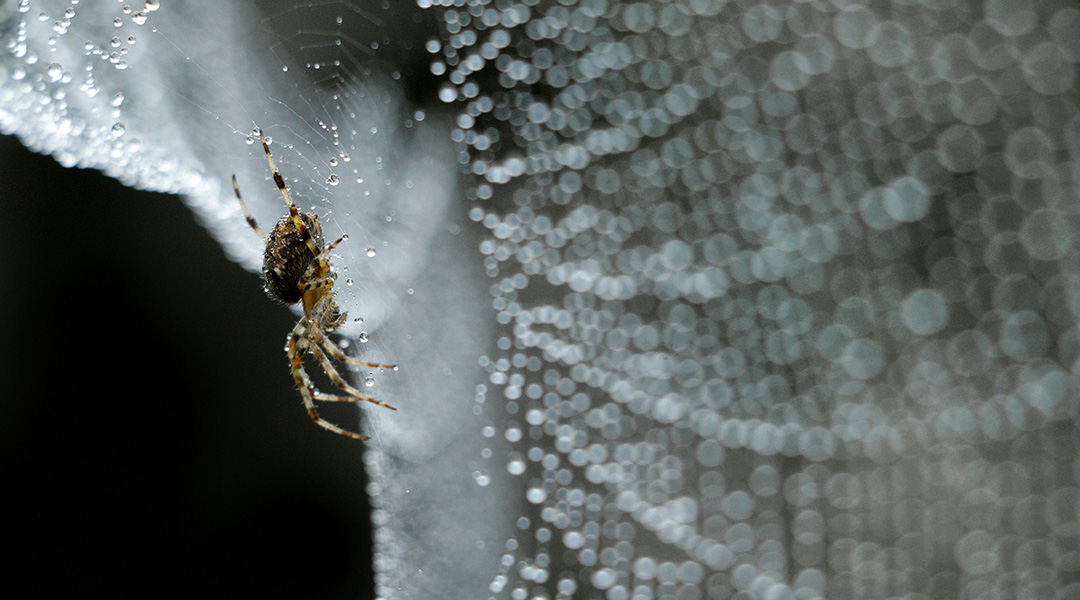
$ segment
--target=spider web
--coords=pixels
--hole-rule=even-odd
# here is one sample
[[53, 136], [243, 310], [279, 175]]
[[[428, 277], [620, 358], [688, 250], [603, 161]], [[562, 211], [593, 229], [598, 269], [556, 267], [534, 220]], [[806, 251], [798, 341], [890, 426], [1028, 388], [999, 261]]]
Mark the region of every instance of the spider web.
[[[181, 192], [230, 255], [254, 270], [259, 253], [226, 184], [233, 170], [264, 227], [281, 211], [258, 147], [243, 144], [256, 123], [271, 135], [280, 168], [298, 197], [329, 218], [328, 236], [350, 233], [340, 252], [345, 309], [362, 309], [373, 358], [397, 360], [402, 374], [379, 377], [379, 391], [402, 410], [390, 415], [368, 412], [374, 438], [366, 455], [376, 507], [378, 593], [386, 598], [558, 598], [1073, 597], [1080, 589], [1080, 531], [1076, 215], [1080, 191], [1080, 108], [1077, 97], [1079, 11], [1067, 1], [1020, 7], [1008, 2], [667, 2], [422, 0], [422, 11], [357, 2], [266, 3], [258, 16], [232, 3], [204, 10], [176, 2], [148, 12], [78, 6], [65, 27], [66, 2], [26, 2], [1, 9], [0, 127], [69, 165], [96, 166], [132, 185]], [[192, 31], [223, 45], [187, 43]]]

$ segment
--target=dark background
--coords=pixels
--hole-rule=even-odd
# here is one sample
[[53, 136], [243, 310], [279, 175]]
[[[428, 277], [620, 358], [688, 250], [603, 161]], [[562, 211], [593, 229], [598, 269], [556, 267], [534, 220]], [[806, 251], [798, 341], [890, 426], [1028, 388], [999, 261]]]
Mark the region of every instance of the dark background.
[[[362, 457], [366, 443], [328, 433], [310, 422], [293, 385], [283, 347], [296, 318], [262, 293], [259, 277], [230, 262], [178, 197], [135, 191], [93, 170], [64, 169], [48, 157], [30, 153], [14, 138], [0, 135], [0, 329], [4, 384], [0, 406], [0, 455], [7, 555], [8, 584], [32, 586], [34, 598], [100, 591], [115, 597], [245, 597], [364, 598], [373, 596], [370, 519]], [[339, 424], [356, 427], [352, 407], [322, 413]]]
[[[231, 263], [178, 197], [132, 190], [94, 170], [61, 168], [52, 158], [27, 151], [14, 137], [0, 136], [0, 360], [4, 382], [0, 396], [0, 489], [6, 521], [0, 538], [14, 560], [1, 563], [6, 582], [42, 598], [102, 591], [114, 597], [167, 598], [257, 597], [374, 598], [371, 522], [362, 457], [367, 443], [332, 434], [310, 422], [291, 377], [283, 346], [297, 317], [262, 293], [260, 278]], [[372, 1], [363, 5], [380, 20], [351, 19], [350, 39], [381, 39], [380, 54], [363, 68], [400, 73], [407, 105], [418, 109], [441, 105], [424, 42], [439, 36], [440, 13], [408, 3], [386, 5]], [[325, 24], [341, 7], [289, 10], [293, 0], [265, 0], [257, 3], [270, 17], [259, 22], [309, 62], [322, 58], [309, 54], [325, 46]], [[319, 406], [322, 416], [356, 431], [355, 406]]]

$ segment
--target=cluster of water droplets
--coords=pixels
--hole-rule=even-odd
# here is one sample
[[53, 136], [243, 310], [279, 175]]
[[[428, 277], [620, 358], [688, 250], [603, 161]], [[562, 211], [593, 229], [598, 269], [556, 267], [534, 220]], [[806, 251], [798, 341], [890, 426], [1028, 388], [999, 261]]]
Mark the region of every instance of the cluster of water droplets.
[[136, 28], [147, 23], [149, 16], [161, 7], [159, 0], [110, 5], [72, 0], [19, 0], [0, 9], [0, 131], [17, 134], [28, 147], [52, 152], [63, 165], [103, 165], [108, 172], [127, 181], [167, 190], [181, 187], [174, 178], [136, 159], [147, 150], [142, 141], [125, 136], [128, 130], [124, 117], [129, 83], [123, 76], [139, 47]]
[[500, 334], [475, 398], [484, 436], [509, 441], [511, 454], [483, 453], [473, 479], [481, 486], [502, 469], [520, 479], [524, 507], [489, 586], [491, 597], [635, 599], [881, 597], [959, 598], [1080, 596], [1079, 273], [1075, 259], [1080, 209], [1080, 12], [1073, 2], [850, 2], [523, 0], [422, 1], [443, 14], [445, 37], [428, 43], [444, 101], [460, 105], [454, 136], [463, 168], [473, 177], [471, 217], [489, 231], [481, 248]]

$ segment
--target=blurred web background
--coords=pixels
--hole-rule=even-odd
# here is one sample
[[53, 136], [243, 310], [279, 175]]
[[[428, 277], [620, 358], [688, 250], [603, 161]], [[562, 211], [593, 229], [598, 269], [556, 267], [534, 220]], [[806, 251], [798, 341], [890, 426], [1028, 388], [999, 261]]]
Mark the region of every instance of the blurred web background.
[[[254, 121], [278, 125], [296, 183], [364, 237], [342, 260], [369, 284], [365, 309], [386, 325], [385, 355], [406, 356], [416, 374], [406, 382], [380, 381], [406, 411], [376, 419], [366, 460], [374, 481], [377, 593], [395, 597], [676, 599], [723, 598], [1072, 598], [1080, 595], [1080, 439], [1077, 230], [1080, 225], [1080, 11], [1074, 2], [770, 2], [420, 1], [418, 13], [439, 27], [408, 48], [423, 53], [426, 72], [395, 70], [390, 11], [360, 3], [271, 3], [253, 30], [270, 40], [271, 53], [244, 51], [247, 33], [222, 39], [240, 58], [199, 56], [175, 34], [200, 10], [190, 3], [163, 3], [141, 20], [159, 20], [162, 35], [137, 33], [159, 45], [140, 62], [56, 31], [68, 2], [5, 3], [0, 81], [0, 128], [70, 164], [91, 164], [137, 185], [185, 192], [200, 217], [248, 267], [257, 248], [235, 241], [244, 229], [215, 160], [248, 161], [254, 181], [266, 181], [257, 154], [235, 149]], [[117, 93], [89, 94], [81, 68], [131, 97], [181, 89], [154, 74], [194, 62], [186, 77], [210, 90], [185, 111], [116, 113], [104, 104]], [[408, 107], [410, 78], [432, 77], [444, 109]], [[356, 169], [396, 169], [385, 187], [354, 171], [334, 182], [331, 160], [347, 151]], [[223, 73], [265, 69], [240, 110]], [[448, 359], [446, 348], [424, 346], [444, 327], [470, 346]], [[169, 145], [147, 132], [150, 113], [173, 130]], [[84, 21], [79, 5], [71, 23], [114, 27], [107, 9]], [[421, 123], [448, 151], [413, 138]], [[370, 244], [386, 262], [365, 264], [359, 251]], [[135, 131], [143, 136], [137, 153], [125, 145]], [[352, 15], [366, 15], [367, 28], [351, 29]], [[447, 183], [451, 169], [459, 171], [460, 191]], [[384, 77], [365, 65], [389, 61]], [[136, 26], [118, 3], [122, 28]], [[447, 234], [463, 249], [446, 253]]]

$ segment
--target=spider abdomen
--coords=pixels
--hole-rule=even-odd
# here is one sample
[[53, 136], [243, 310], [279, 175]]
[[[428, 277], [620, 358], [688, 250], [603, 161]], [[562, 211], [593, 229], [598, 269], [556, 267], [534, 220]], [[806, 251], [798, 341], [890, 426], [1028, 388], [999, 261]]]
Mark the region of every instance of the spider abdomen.
[[[266, 291], [273, 297], [289, 305], [302, 300], [304, 292], [299, 285], [300, 281], [314, 261], [315, 257], [305, 239], [298, 230], [291, 216], [287, 213], [277, 223], [268, 237], [264, 255], [263, 274]], [[312, 213], [299, 212], [299, 215], [317, 249], [323, 250], [323, 242], [320, 223], [318, 217]]]

